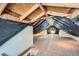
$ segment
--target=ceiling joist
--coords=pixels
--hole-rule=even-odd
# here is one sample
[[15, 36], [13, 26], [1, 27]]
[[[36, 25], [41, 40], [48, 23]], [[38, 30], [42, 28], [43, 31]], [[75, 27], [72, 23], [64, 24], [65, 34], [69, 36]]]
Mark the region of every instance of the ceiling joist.
[[62, 7], [74, 8], [79, 8], [79, 3], [42, 3], [42, 5], [47, 6], [51, 6]]
[[30, 3], [22, 3], [24, 4], [16, 3], [9, 3], [7, 6], [7, 3], [3, 4], [1, 2], [0, 7], [0, 12], [1, 16], [2, 16], [11, 20], [12, 19], [14, 21], [26, 23], [31, 23], [37, 21], [40, 17], [45, 16], [51, 15], [58, 16], [64, 16], [68, 17], [72, 14], [74, 10], [79, 8], [79, 4], [70, 4], [64, 3], [66, 4], [60, 3], [49, 3], [51, 4], [47, 3], [32, 3], [34, 4]]
[[28, 16], [40, 6], [38, 4], [34, 4], [36, 5], [33, 5], [32, 9], [31, 7], [30, 10], [28, 10], [25, 14], [20, 17], [20, 20], [23, 20]]

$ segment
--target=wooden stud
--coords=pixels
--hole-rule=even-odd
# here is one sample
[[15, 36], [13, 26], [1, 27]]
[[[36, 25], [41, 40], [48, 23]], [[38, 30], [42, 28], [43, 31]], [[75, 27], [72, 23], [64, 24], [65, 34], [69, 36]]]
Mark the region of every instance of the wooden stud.
[[48, 6], [52, 6], [63, 7], [75, 8], [79, 8], [79, 3], [42, 3], [42, 5]]
[[42, 5], [43, 4], [39, 4], [40, 8], [45, 14], [45, 16], [48, 16], [47, 13], [45, 9]]
[[47, 14], [57, 16], [64, 16], [68, 17], [69, 14], [63, 13], [56, 12], [52, 11], [47, 11]]
[[77, 16], [78, 14], [79, 16], [79, 9], [77, 9], [72, 12], [74, 13], [71, 13], [70, 18], [73, 18]]
[[68, 13], [69, 12], [71, 8], [67, 8], [59, 7], [55, 7], [49, 6], [45, 6], [46, 10], [48, 11], [52, 11], [60, 13]]
[[11, 15], [4, 13], [0, 16], [3, 18], [5, 18], [5, 20], [8, 19], [6, 20], [10, 20], [18, 22], [26, 23], [30, 23], [30, 21], [22, 20], [22, 21], [18, 19], [20, 18], [16, 17], [15, 17]]
[[36, 21], [36, 20], [41, 17], [46, 13], [41, 12], [43, 13], [40, 13], [37, 17], [33, 18], [30, 22], [32, 23]]
[[[40, 8], [36, 9], [34, 12], [31, 13], [27, 18], [31, 19], [29, 21], [32, 21], [32, 22], [38, 20], [38, 18], [42, 16], [43, 13], [43, 15], [46, 14]], [[25, 19], [26, 21], [27, 19]], [[35, 19], [35, 20], [34, 20]], [[32, 20], [33, 20], [33, 21]]]
[[45, 11], [44, 7], [40, 4], [39, 5], [40, 8], [44, 13]]
[[35, 3], [9, 3], [6, 8], [6, 9], [11, 10], [11, 11], [16, 13], [22, 15], [28, 11], [34, 4]]
[[7, 4], [8, 3], [0, 3], [0, 15], [1, 15]]
[[34, 6], [23, 15], [20, 17], [20, 20], [22, 20], [26, 18], [28, 16], [40, 6], [38, 4], [34, 4], [36, 5], [32, 5]]

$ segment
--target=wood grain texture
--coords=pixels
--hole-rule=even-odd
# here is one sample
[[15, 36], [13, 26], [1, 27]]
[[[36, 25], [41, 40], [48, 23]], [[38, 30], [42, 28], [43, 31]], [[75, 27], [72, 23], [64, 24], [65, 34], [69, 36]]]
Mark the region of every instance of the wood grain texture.
[[62, 13], [69, 13], [67, 12], [71, 9], [69, 8], [67, 8], [57, 7], [47, 6], [45, 7], [47, 11], [52, 11]]
[[30, 21], [32, 22], [36, 21], [36, 20], [46, 14], [43, 12], [42, 11], [42, 10], [39, 8], [35, 10], [32, 14], [27, 17], [32, 20]]
[[31, 23], [28, 21], [24, 21], [26, 20], [20, 21], [18, 17], [15, 17], [9, 14], [5, 13], [4, 12], [1, 16], [2, 18], [6, 18], [5, 19], [14, 21], [18, 22], [27, 23]]
[[79, 3], [42, 3], [42, 5], [48, 6], [52, 6], [63, 7], [74, 8], [79, 8]]
[[9, 3], [6, 8], [7, 9], [8, 9], [18, 14], [22, 15], [30, 9], [34, 4], [32, 3]]
[[1, 14], [5, 8], [7, 4], [8, 3], [0, 3], [0, 16]]
[[79, 15], [79, 9], [76, 9], [71, 13], [70, 17], [73, 18]]
[[[7, 13], [6, 16], [3, 16], [7, 18], [13, 19], [12, 20], [15, 19], [15, 21], [17, 21], [17, 19], [14, 18], [19, 18], [18, 21], [25, 22], [25, 23], [32, 23], [32, 22], [35, 22], [36, 20], [39, 19], [40, 17], [45, 16], [47, 17], [48, 15], [54, 15], [54, 16], [66, 16], [66, 17], [71, 17], [72, 15], [71, 14], [76, 14], [74, 11], [71, 10], [75, 10], [76, 8], [71, 7], [71, 5], [76, 6], [78, 7], [78, 4], [68, 4], [67, 6], [69, 6], [69, 7], [52, 6], [52, 3], [49, 4], [46, 4], [46, 3], [23, 3], [21, 4], [21, 3], [9, 3], [7, 4], [6, 8], [5, 7], [1, 9], [4, 9], [5, 8], [4, 12], [1, 12], [1, 14], [4, 14], [5, 11]], [[61, 5], [58, 3], [58, 5]], [[64, 5], [66, 5], [65, 3]], [[9, 10], [8, 12], [7, 10]], [[10, 16], [12, 16], [10, 17]], [[56, 4], [57, 4], [57, 3]], [[62, 5], [62, 4], [61, 4]], [[74, 13], [73, 12], [74, 12]], [[10, 15], [10, 16], [9, 15]], [[7, 16], [7, 17], [6, 16]], [[9, 16], [9, 17], [8, 16]]]
[[27, 11], [20, 17], [20, 20], [22, 20], [28, 16], [40, 6], [37, 4], [34, 5]]

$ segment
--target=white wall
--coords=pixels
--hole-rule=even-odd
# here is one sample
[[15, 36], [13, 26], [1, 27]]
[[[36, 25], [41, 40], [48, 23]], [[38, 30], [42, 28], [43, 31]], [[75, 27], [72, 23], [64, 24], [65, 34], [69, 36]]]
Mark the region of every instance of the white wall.
[[13, 37], [8, 41], [1, 46], [0, 47], [0, 55], [3, 53], [7, 53], [5, 54], [9, 55], [13, 56], [18, 55], [28, 48], [33, 45], [33, 28], [31, 26], [27, 26], [27, 27]]

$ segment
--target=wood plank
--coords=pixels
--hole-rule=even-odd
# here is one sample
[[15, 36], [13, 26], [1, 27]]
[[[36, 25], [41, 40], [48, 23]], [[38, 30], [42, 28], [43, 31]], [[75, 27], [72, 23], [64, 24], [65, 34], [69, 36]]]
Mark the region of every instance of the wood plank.
[[6, 11], [5, 9], [3, 13], [6, 13], [16, 17], [20, 17], [21, 15], [14, 12], [10, 10], [6, 9]]
[[44, 7], [40, 4], [39, 5], [40, 8], [44, 13], [45, 11]]
[[13, 16], [6, 13], [2, 13], [1, 17], [8, 19], [14, 20], [12, 19], [17, 20], [18, 20], [18, 17]]
[[27, 18], [31, 19], [32, 21], [32, 19], [37, 17], [41, 12], [42, 14], [42, 10], [39, 8], [38, 7], [35, 11], [30, 14]]
[[40, 8], [45, 14], [45, 16], [49, 16], [47, 14], [47, 12], [44, 7], [44, 6], [41, 5], [43, 4], [39, 4]]
[[1, 15], [7, 4], [8, 3], [0, 3], [0, 15]]
[[36, 20], [46, 14], [39, 8], [37, 9], [31, 14], [26, 18], [32, 19], [29, 21], [33, 22], [36, 21]]
[[76, 9], [76, 11], [75, 9], [73, 13], [71, 13], [70, 18], [73, 18], [77, 16], [78, 14], [79, 16], [79, 9]]
[[28, 10], [25, 14], [20, 17], [20, 20], [22, 20], [28, 16], [40, 6], [37, 4], [36, 4], [32, 6], [33, 7], [29, 9], [31, 10]]
[[49, 6], [45, 6], [47, 13], [47, 14], [51, 15], [60, 16], [67, 16], [68, 17], [70, 15], [68, 14], [71, 9], [69, 8], [56, 7]]
[[33, 23], [34, 22], [44, 15], [45, 15], [45, 13], [41, 13], [36, 17], [34, 18], [29, 22]]
[[79, 3], [42, 3], [42, 5], [48, 6], [52, 6], [63, 7], [75, 8], [79, 8]]
[[50, 11], [48, 11], [47, 14], [57, 16], [64, 16], [69, 17], [70, 14], [62, 13]]
[[34, 4], [35, 3], [9, 3], [6, 8], [6, 9], [11, 10], [11, 11], [16, 13], [22, 15], [31, 8]]
[[6, 13], [3, 13], [0, 17], [5, 18], [5, 19], [14, 21], [19, 22], [26, 23], [30, 23], [30, 21], [25, 21], [27, 20], [20, 21], [18, 17], [15, 17]]
[[69, 8], [57, 7], [47, 6], [45, 7], [47, 11], [52, 11], [62, 13], [68, 13], [69, 12], [71, 8]]

